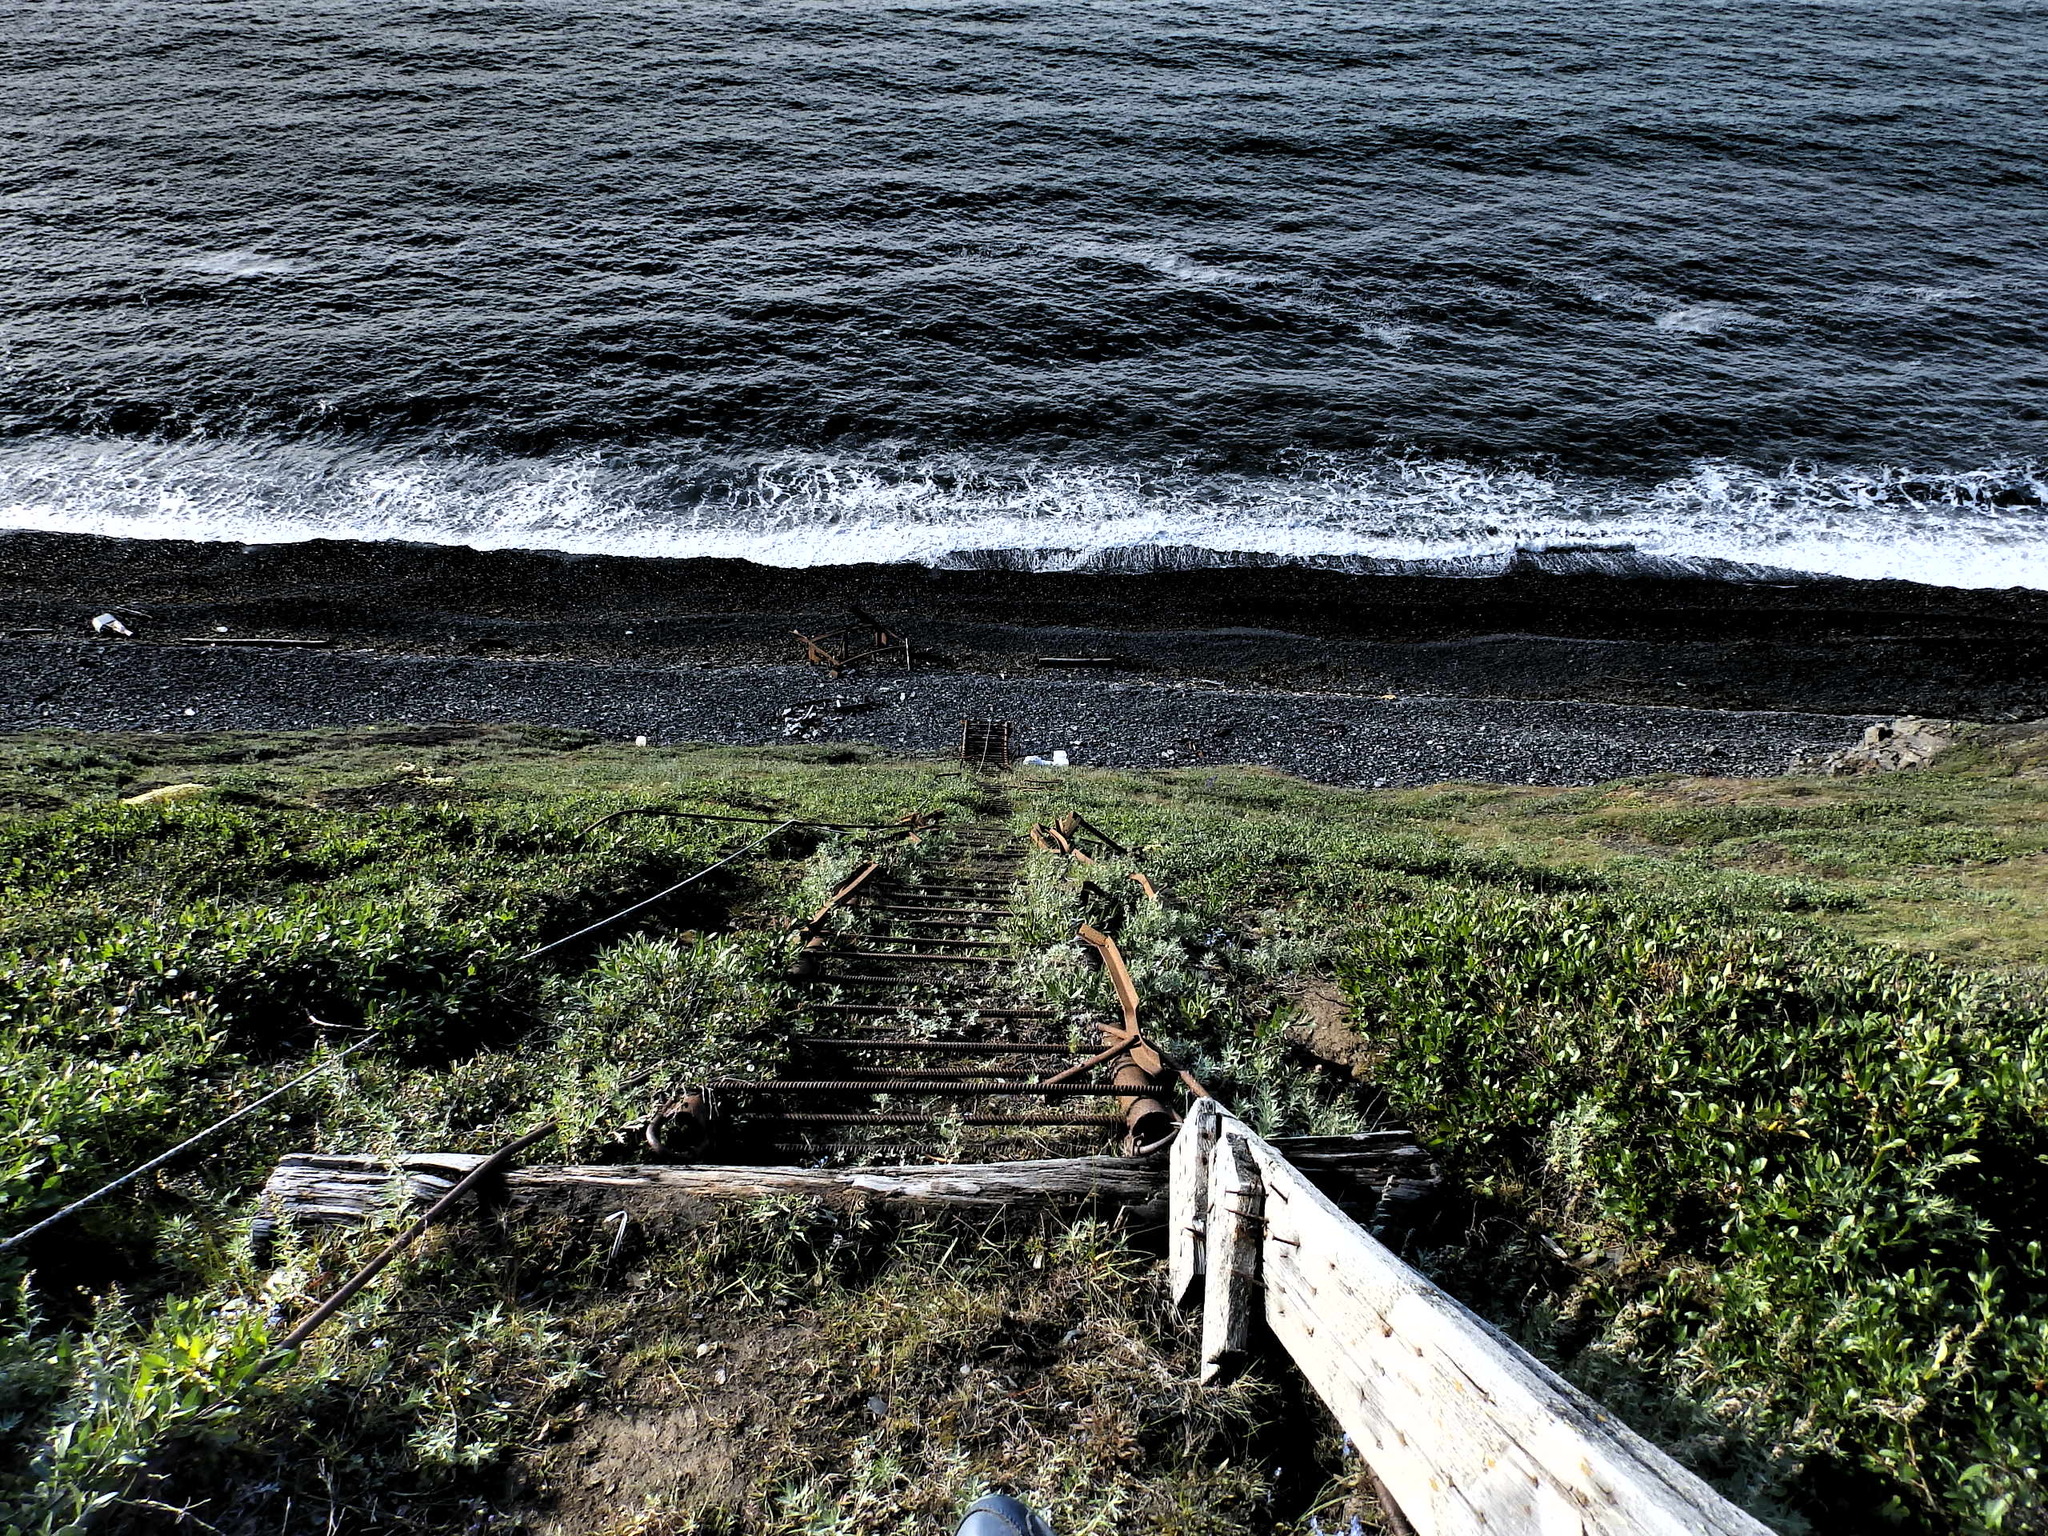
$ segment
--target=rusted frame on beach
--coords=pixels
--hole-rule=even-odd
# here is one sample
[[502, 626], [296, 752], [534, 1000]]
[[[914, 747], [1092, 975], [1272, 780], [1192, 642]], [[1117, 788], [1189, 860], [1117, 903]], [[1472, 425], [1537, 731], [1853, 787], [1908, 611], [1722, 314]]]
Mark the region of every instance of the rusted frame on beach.
[[856, 609], [849, 614], [851, 623], [845, 627], [814, 636], [795, 630], [790, 631], [804, 647], [806, 662], [826, 669], [831, 676], [838, 677], [846, 669], [861, 662], [893, 654], [900, 645], [905, 672], [910, 670], [912, 663], [911, 640], [906, 636], [892, 632], [878, 620]]
[[1003, 720], [963, 718], [959, 754], [961, 762], [972, 768], [1007, 770], [1015, 760], [1010, 739], [1014, 722]]

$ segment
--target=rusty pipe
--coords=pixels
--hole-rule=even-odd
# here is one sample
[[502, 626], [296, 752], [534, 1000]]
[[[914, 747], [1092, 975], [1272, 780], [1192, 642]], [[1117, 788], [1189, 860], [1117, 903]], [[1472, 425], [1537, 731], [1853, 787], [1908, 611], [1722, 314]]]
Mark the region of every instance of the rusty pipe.
[[1113, 1077], [1126, 1128], [1126, 1141], [1133, 1148], [1153, 1143], [1172, 1133], [1176, 1120], [1166, 1104], [1156, 1096], [1163, 1086], [1142, 1068], [1133, 1063], [1119, 1067]]

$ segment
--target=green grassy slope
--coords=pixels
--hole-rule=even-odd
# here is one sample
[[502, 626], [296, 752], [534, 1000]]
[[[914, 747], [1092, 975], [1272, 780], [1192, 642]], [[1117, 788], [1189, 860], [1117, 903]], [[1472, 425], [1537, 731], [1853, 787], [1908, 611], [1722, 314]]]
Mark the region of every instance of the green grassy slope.
[[[1252, 770], [1016, 775], [997, 790], [953, 771], [843, 748], [636, 750], [554, 732], [478, 727], [265, 737], [15, 737], [0, 749], [0, 1223], [12, 1231], [353, 1039], [376, 1044], [223, 1138], [220, 1150], [86, 1216], [12, 1268], [0, 1340], [1, 1499], [20, 1530], [147, 1521], [185, 1500], [221, 1529], [448, 1528], [911, 1530], [993, 1479], [1033, 1488], [1074, 1528], [1294, 1530], [1366, 1507], [1333, 1447], [1289, 1457], [1272, 1437], [1297, 1412], [1270, 1382], [1206, 1404], [1179, 1392], [1186, 1344], [1156, 1312], [1142, 1258], [1096, 1228], [894, 1234], [825, 1229], [803, 1211], [755, 1212], [687, 1244], [641, 1234], [615, 1254], [593, 1232], [448, 1232], [290, 1368], [233, 1392], [272, 1329], [361, 1254], [364, 1236], [289, 1243], [276, 1270], [255, 1266], [241, 1237], [260, 1176], [281, 1150], [478, 1149], [553, 1117], [571, 1157], [623, 1157], [632, 1079], [776, 1060], [775, 931], [855, 857], [851, 840], [784, 834], [641, 927], [528, 962], [523, 954], [765, 831], [647, 817], [582, 829], [631, 803], [862, 821], [920, 807], [1024, 821], [1075, 806], [1134, 845], [1171, 900], [1152, 908], [1112, 865], [1083, 896], [1050, 864], [1034, 872], [1027, 935], [1053, 940], [1085, 912], [1121, 932], [1156, 1029], [1269, 1130], [1408, 1122], [1440, 1151], [1458, 1194], [1410, 1256], [1732, 1493], [1787, 1529], [2030, 1530], [2048, 1521], [2036, 1476], [2048, 1430], [2048, 1294], [2039, 1196], [2048, 793], [2022, 743], [1962, 748], [1934, 772], [1859, 781], [1651, 781], [1580, 790], [1328, 791]], [[1300, 988], [1336, 977], [1345, 1001], [1313, 1037], [1361, 1075], [1311, 1070]], [[641, 1486], [646, 1436], [703, 1444], [681, 1481]], [[129, 809], [114, 795], [190, 779], [215, 786], [207, 798]], [[920, 1307], [936, 1253], [983, 1277]], [[1049, 996], [1085, 994], [1087, 973], [1048, 966]], [[1132, 1350], [1122, 1374], [1089, 1368], [1113, 1334]]]

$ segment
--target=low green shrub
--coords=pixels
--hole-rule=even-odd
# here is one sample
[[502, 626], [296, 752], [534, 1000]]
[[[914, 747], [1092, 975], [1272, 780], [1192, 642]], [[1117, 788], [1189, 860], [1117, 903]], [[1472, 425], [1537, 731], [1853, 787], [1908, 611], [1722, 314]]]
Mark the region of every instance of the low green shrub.
[[1442, 889], [1384, 909], [1350, 938], [1342, 969], [1388, 1094], [1428, 1129], [1453, 1168], [1517, 1224], [1557, 1245], [1549, 1262], [1527, 1242], [1437, 1255], [1484, 1309], [1515, 1323], [1660, 1438], [1764, 1507], [1932, 1529], [1994, 1530], [2039, 1516], [2038, 1466], [2048, 1451], [2048, 1279], [2040, 1264], [2048, 1217], [2040, 1176], [2048, 1157], [2048, 1013], [1997, 985], [1933, 965], [1614, 898]]

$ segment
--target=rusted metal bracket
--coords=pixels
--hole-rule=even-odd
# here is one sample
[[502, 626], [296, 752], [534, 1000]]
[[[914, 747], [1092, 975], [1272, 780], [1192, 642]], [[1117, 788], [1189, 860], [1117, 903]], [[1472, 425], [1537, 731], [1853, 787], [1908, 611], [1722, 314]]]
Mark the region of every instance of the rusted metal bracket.
[[1183, 1067], [1173, 1062], [1143, 1037], [1138, 1021], [1138, 1000], [1135, 986], [1115, 941], [1091, 926], [1083, 924], [1076, 936], [1097, 950], [1123, 1011], [1128, 1048], [1134, 1062], [1154, 1073], [1173, 1071], [1196, 1098], [1211, 1097], [1205, 1086]]
[[1076, 935], [1097, 952], [1123, 1013], [1122, 1038], [1112, 1041], [1124, 1061], [1113, 1074], [1114, 1085], [1126, 1091], [1119, 1096], [1124, 1112], [1128, 1144], [1133, 1148], [1151, 1145], [1172, 1134], [1176, 1122], [1172, 1111], [1157, 1095], [1164, 1086], [1157, 1078], [1164, 1065], [1157, 1052], [1142, 1039], [1139, 1023], [1139, 1001], [1135, 986], [1115, 940], [1084, 923]]
[[1120, 951], [1114, 940], [1090, 925], [1082, 924], [1077, 934], [1080, 941], [1095, 949], [1111, 981], [1111, 985], [1122, 1011], [1125, 1029], [1134, 1037], [1139, 1031], [1139, 1002], [1136, 989]]
[[1089, 821], [1077, 812], [1069, 812], [1068, 816], [1072, 824], [1070, 835], [1077, 830], [1085, 830], [1102, 842], [1113, 852], [1123, 857], [1136, 858], [1130, 849], [1107, 834], [1098, 826]]
[[856, 608], [848, 610], [850, 623], [838, 630], [815, 636], [792, 631], [804, 649], [806, 662], [827, 669], [830, 676], [837, 677], [847, 668], [861, 662], [883, 657], [893, 659], [899, 649], [906, 672], [912, 663], [911, 643], [907, 637], [893, 633], [871, 616]]
[[831, 913], [848, 900], [872, 877], [881, 869], [878, 861], [870, 861], [834, 891], [799, 931], [808, 938], [819, 931], [824, 921]]
[[642, 1137], [651, 1151], [681, 1157], [700, 1156], [709, 1148], [712, 1135], [712, 1101], [707, 1091], [701, 1088], [687, 1092], [679, 1098], [662, 1104], [648, 1117]]
[[797, 956], [793, 958], [788, 973], [792, 978], [810, 974], [816, 971], [822, 949], [830, 936], [823, 926], [830, 915], [854, 896], [881, 868], [879, 861], [870, 861], [832, 893], [812, 917], [797, 930], [803, 941]]

